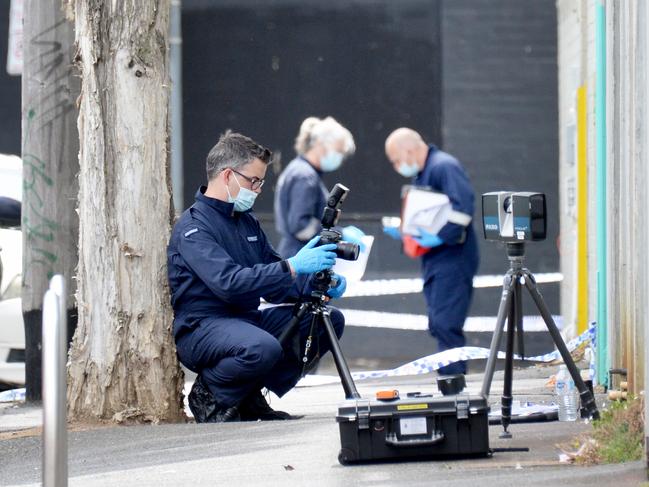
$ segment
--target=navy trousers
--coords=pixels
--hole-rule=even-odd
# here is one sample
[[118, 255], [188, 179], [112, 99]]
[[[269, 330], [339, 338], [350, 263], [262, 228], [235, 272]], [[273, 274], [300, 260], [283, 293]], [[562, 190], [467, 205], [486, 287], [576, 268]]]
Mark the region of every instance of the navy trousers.
[[[255, 388], [265, 387], [280, 396], [292, 389], [299, 379], [302, 371], [302, 366], [296, 358], [284, 353], [277, 339], [292, 318], [293, 306], [279, 306], [262, 310], [255, 314], [257, 318], [219, 317], [202, 319], [196, 327], [176, 339], [177, 352], [181, 363], [194, 372], [200, 374], [219, 404], [226, 408], [237, 404]], [[342, 336], [344, 325], [344, 317], [339, 310], [329, 307], [331, 320], [338, 338]], [[318, 334], [320, 357], [330, 349], [330, 343], [323, 325], [319, 325]], [[312, 314], [307, 314], [300, 323], [300, 342], [303, 346], [310, 329]]]
[[[429, 325], [429, 332], [438, 341], [438, 351], [464, 346], [466, 342], [463, 332], [463, 326], [469, 310], [473, 289], [472, 278], [451, 270], [445, 270], [436, 273], [424, 283], [424, 294], [427, 302]], [[466, 362], [462, 361], [440, 368], [438, 372], [443, 375], [466, 373]]]

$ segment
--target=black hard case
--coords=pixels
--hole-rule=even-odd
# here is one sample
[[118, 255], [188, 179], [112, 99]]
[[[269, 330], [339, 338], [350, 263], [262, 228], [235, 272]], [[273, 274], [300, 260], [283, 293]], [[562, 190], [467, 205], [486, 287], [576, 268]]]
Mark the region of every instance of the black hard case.
[[375, 460], [416, 459], [427, 459], [452, 456], [485, 456], [489, 455], [488, 414], [488, 403], [483, 396], [474, 397], [464, 394], [448, 396], [421, 396], [385, 401], [358, 399], [349, 399], [340, 405], [336, 419], [339, 424], [341, 441], [339, 460], [341, 464]]

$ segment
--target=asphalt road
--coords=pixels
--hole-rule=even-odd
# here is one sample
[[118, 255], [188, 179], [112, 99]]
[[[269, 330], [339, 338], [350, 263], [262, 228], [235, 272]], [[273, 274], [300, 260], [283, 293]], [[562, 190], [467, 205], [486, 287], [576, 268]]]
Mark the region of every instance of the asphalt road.
[[[513, 440], [499, 440], [500, 426], [490, 426], [490, 447], [528, 447], [531, 451], [497, 453], [491, 458], [444, 460], [373, 464], [343, 467], [336, 461], [340, 443], [335, 417], [337, 404], [344, 398], [340, 385], [336, 383], [295, 389], [281, 399], [273, 398], [271, 406], [307, 416], [297, 421], [199, 425], [191, 423], [170, 425], [114, 426], [71, 432], [69, 439], [70, 486], [170, 486], [183, 485], [346, 486], [442, 485], [457, 486], [548, 486], [639, 485], [646, 477], [643, 462], [611, 466], [579, 467], [558, 463], [558, 445], [591, 427], [587, 424], [550, 422], [512, 425]], [[39, 485], [41, 474], [41, 440], [35, 436], [0, 441], [0, 485]], [[522, 400], [549, 401], [553, 398], [543, 385], [551, 369], [527, 369], [515, 372], [514, 397]], [[434, 391], [430, 376], [408, 377], [358, 382], [359, 390], [364, 397], [371, 397], [376, 390], [390, 386], [404, 391], [413, 390]], [[468, 376], [470, 393], [479, 391], [481, 375]], [[497, 401], [502, 387], [501, 376], [498, 372], [493, 385], [493, 401]]]

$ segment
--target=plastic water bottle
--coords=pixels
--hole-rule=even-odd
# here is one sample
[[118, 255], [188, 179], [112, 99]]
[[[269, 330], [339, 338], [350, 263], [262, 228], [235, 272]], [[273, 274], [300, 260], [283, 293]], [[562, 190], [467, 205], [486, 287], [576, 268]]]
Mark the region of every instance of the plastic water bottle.
[[579, 396], [574, 381], [571, 376], [565, 365], [562, 365], [556, 377], [556, 384], [555, 389], [556, 399], [558, 406], [558, 417], [559, 421], [576, 421], [578, 417], [578, 412]]

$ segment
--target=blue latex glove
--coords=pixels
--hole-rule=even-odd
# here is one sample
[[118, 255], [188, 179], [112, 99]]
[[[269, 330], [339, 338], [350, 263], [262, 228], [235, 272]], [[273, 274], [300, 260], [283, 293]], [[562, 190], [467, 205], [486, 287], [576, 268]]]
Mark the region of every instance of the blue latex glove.
[[294, 256], [286, 260], [290, 265], [296, 274], [309, 274], [331, 268], [335, 262], [336, 254], [332, 251], [336, 249], [336, 244], [328, 244], [315, 247], [320, 239], [319, 235], [312, 239]]
[[350, 242], [359, 245], [361, 251], [365, 250], [365, 245], [362, 241], [362, 237], [364, 237], [365, 233], [357, 227], [351, 225], [343, 228], [342, 231], [342, 240]]
[[398, 227], [383, 227], [383, 232], [387, 235], [396, 240], [401, 240], [401, 234]]
[[328, 290], [326, 294], [331, 298], [340, 298], [344, 293], [346, 289], [346, 280], [344, 276], [336, 274], [333, 275], [338, 281], [336, 286]]
[[431, 248], [436, 247], [444, 243], [444, 242], [438, 235], [427, 232], [421, 228], [418, 228], [421, 236], [412, 238], [422, 247]]

